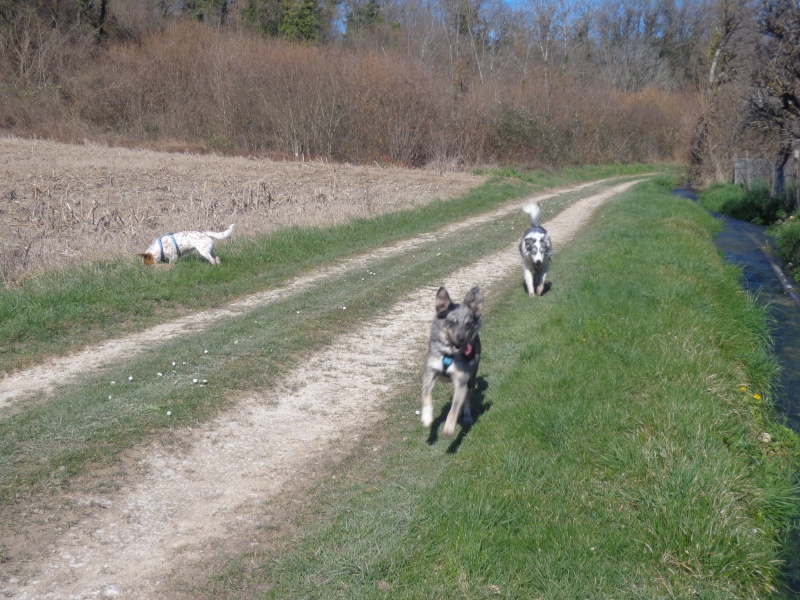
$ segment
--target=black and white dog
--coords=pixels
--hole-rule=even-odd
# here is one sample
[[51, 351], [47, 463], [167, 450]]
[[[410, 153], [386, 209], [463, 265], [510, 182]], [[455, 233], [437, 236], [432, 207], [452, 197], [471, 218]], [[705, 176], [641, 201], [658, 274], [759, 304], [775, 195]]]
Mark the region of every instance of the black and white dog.
[[529, 215], [531, 226], [525, 232], [521, 240], [519, 248], [523, 263], [523, 270], [525, 286], [529, 297], [540, 296], [545, 292], [545, 284], [552, 256], [552, 243], [549, 234], [540, 224], [541, 211], [538, 203], [532, 202], [523, 207], [523, 211]]

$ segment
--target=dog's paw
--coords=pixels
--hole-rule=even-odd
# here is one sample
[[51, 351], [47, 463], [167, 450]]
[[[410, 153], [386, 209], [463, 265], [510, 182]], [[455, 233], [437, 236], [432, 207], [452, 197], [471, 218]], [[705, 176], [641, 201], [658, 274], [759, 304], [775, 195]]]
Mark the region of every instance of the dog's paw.
[[455, 431], [455, 423], [452, 423], [446, 422], [443, 428], [442, 432], [443, 436], [448, 437], [452, 437]]
[[433, 422], [433, 405], [427, 405], [422, 408], [421, 420], [424, 427], [430, 427]]
[[474, 424], [474, 420], [471, 414], [465, 411], [463, 415], [462, 416], [462, 422], [464, 426], [471, 426]]

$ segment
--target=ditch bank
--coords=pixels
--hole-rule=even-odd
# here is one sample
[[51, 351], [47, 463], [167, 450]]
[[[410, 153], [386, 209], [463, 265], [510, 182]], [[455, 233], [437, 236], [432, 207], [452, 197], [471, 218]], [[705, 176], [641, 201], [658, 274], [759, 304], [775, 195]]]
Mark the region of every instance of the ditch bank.
[[[773, 241], [766, 235], [764, 227], [714, 213], [723, 225], [723, 231], [715, 238], [715, 244], [727, 261], [740, 267], [742, 271], [742, 279], [745, 289], [756, 293], [765, 305], [772, 320], [771, 328], [774, 344], [774, 352], [780, 366], [779, 380], [773, 391], [775, 403], [787, 420], [787, 424], [796, 432], [800, 432], [800, 298], [797, 285], [775, 254]], [[690, 189], [677, 189], [673, 194], [696, 201], [697, 193]]]

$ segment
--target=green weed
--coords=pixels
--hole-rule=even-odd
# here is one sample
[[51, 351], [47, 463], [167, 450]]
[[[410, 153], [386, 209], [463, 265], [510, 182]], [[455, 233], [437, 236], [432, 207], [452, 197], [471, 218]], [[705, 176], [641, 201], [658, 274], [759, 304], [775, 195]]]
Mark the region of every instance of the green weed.
[[[82, 347], [113, 335], [141, 329], [193, 310], [212, 308], [254, 292], [276, 286], [299, 274], [426, 230], [432, 230], [542, 188], [580, 180], [582, 171], [574, 170], [562, 180], [556, 177], [535, 186], [512, 179], [497, 177], [460, 199], [449, 202], [440, 201], [415, 210], [394, 213], [371, 219], [356, 220], [344, 226], [324, 229], [285, 229], [259, 239], [235, 241], [218, 247], [223, 267], [215, 268], [190, 255], [165, 271], [149, 269], [134, 260], [96, 263], [80, 268], [46, 273], [24, 281], [18, 289], [0, 289], [0, 372], [21, 368], [51, 355]], [[589, 167], [581, 180], [591, 180], [598, 170]]]
[[785, 208], [784, 203], [781, 199], [771, 196], [769, 189], [764, 186], [756, 186], [750, 190], [729, 184], [715, 184], [702, 192], [699, 199], [701, 205], [709, 210], [738, 219], [751, 222], [760, 225], [770, 225], [776, 222], [784, 213]]
[[[353, 457], [337, 481], [327, 481], [317, 492], [313, 523], [252, 570], [245, 556], [205, 586], [206, 597], [241, 597], [245, 587], [263, 590], [258, 597], [351, 598], [749, 598], [769, 596], [780, 584], [781, 542], [797, 512], [798, 493], [793, 484], [798, 438], [772, 418], [767, 399], [775, 370], [763, 308], [738, 286], [738, 271], [726, 265], [711, 243], [719, 224], [695, 204], [669, 196], [659, 184], [646, 184], [602, 210], [586, 234], [558, 253], [552, 274], [554, 289], [534, 303], [511, 281], [501, 300], [489, 308], [482, 337], [485, 350], [479, 378], [480, 416], [466, 436], [429, 444], [415, 419], [397, 419], [417, 404], [418, 389], [411, 381], [404, 401], [391, 406], [380, 440], [387, 446], [383, 457]], [[765, 444], [758, 439], [764, 431], [782, 443]]]

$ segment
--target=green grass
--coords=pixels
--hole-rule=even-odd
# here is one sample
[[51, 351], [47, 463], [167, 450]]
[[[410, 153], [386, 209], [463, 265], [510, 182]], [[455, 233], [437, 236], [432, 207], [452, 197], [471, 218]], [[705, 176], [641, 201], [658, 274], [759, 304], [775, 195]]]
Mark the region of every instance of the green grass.
[[712, 211], [739, 219], [770, 226], [767, 232], [774, 240], [777, 255], [787, 266], [792, 276], [796, 279], [800, 276], [800, 222], [795, 215], [788, 214], [794, 209], [790, 201], [770, 197], [768, 187], [762, 185], [749, 192], [735, 185], [713, 185], [703, 192], [699, 199], [702, 206]]
[[525, 171], [521, 172], [514, 168], [505, 168], [492, 171], [493, 174], [509, 178], [516, 179], [542, 187], [553, 187], [559, 185], [572, 184], [594, 179], [598, 180], [611, 177], [636, 174], [647, 174], [663, 170], [679, 171], [680, 167], [661, 167], [654, 169], [652, 165], [640, 164], [627, 164], [623, 165], [593, 165], [577, 167], [565, 167], [557, 172], [535, 171]]
[[797, 280], [800, 276], [800, 219], [798, 219], [799, 211], [797, 215], [792, 215], [786, 220], [770, 228], [769, 233], [775, 240], [776, 248], [778, 255], [788, 266], [793, 277]]
[[[68, 483], [73, 476], [114, 460], [121, 450], [179, 427], [212, 418], [243, 390], [271, 386], [310, 349], [319, 350], [333, 338], [318, 332], [340, 331], [378, 313], [421, 285], [433, 285], [478, 256], [512, 245], [526, 225], [525, 215], [518, 211], [513, 217], [476, 227], [468, 236], [461, 232], [449, 233], [398, 255], [371, 262], [366, 272], [358, 270], [332, 277], [325, 284], [258, 307], [233, 318], [225, 319], [197, 333], [152, 346], [147, 353], [90, 372], [76, 382], [60, 386], [53, 396], [42, 395], [16, 402], [0, 425], [0, 506], [34, 490]], [[342, 233], [331, 230], [308, 239], [305, 232], [292, 231], [322, 256], [328, 247], [339, 249]], [[579, 197], [601, 189], [602, 185], [555, 198], [542, 205], [545, 219]], [[149, 273], [155, 279], [167, 278], [179, 288], [189, 272], [179, 264], [173, 269]], [[232, 275], [199, 262], [191, 266], [203, 274], [197, 287], [215, 289], [205, 278]], [[229, 262], [254, 262], [258, 246], [244, 259]], [[289, 254], [292, 247], [281, 234], [274, 243], [285, 243]], [[210, 386], [194, 385], [193, 379], [210, 381]], [[327, 236], [336, 237], [336, 243], [326, 244]], [[233, 266], [232, 271], [249, 267]], [[322, 260], [315, 256], [303, 260]]]
[[486, 184], [457, 200], [435, 202], [423, 208], [391, 214], [368, 220], [356, 220], [344, 226], [325, 229], [284, 229], [261, 239], [235, 239], [218, 248], [224, 267], [216, 268], [190, 256], [167, 270], [155, 270], [143, 267], [134, 259], [95, 263], [82, 268], [46, 273], [25, 281], [16, 289], [0, 289], [0, 372], [16, 369], [38, 362], [44, 357], [79, 348], [104, 339], [110, 334], [142, 329], [192, 310], [214, 307], [250, 293], [274, 287], [299, 274], [422, 231], [432, 230], [485, 210], [497, 204], [549, 187], [590, 180], [599, 176], [642, 173], [643, 166], [573, 169], [562, 175], [549, 175], [534, 184], [495, 175]]
[[[296, 524], [303, 531], [266, 555], [243, 555], [198, 591], [209, 598], [633, 598], [765, 598], [781, 585], [780, 560], [793, 550], [783, 543], [799, 505], [795, 479], [798, 437], [776, 421], [769, 409], [770, 385], [775, 372], [764, 309], [738, 286], [738, 270], [725, 264], [711, 242], [719, 224], [695, 204], [671, 196], [662, 181], [640, 186], [600, 212], [590, 230], [558, 254], [552, 270], [553, 290], [533, 303], [512, 280], [499, 301], [488, 308], [482, 336], [484, 351], [479, 379], [480, 416], [469, 432], [453, 441], [427, 437], [412, 414], [418, 402], [418, 381], [404, 380], [405, 397], [388, 408], [386, 421], [365, 442], [366, 447], [319, 487], [308, 515]], [[439, 389], [438, 407], [447, 401], [447, 391]], [[366, 450], [377, 443], [384, 449], [379, 456]], [[773, 437], [767, 445], [757, 440], [764, 431]]]
[[786, 208], [784, 201], [771, 195], [768, 186], [761, 185], [755, 186], [749, 191], [740, 186], [729, 184], [715, 184], [703, 191], [699, 198], [699, 203], [708, 210], [734, 218], [767, 226], [774, 223], [783, 216]]
[[[301, 533], [272, 542], [272, 553], [236, 557], [225, 572], [186, 585], [207, 598], [689, 598], [764, 598], [780, 581], [780, 559], [792, 550], [784, 540], [798, 504], [793, 480], [798, 439], [769, 415], [769, 390], [775, 370], [764, 313], [756, 299], [740, 290], [737, 270], [725, 265], [711, 243], [717, 223], [694, 204], [669, 195], [670, 179], [662, 177], [604, 208], [583, 236], [558, 251], [552, 273], [553, 291], [534, 302], [523, 294], [518, 276], [508, 281], [487, 310], [478, 396], [482, 406], [476, 426], [452, 440], [429, 438], [417, 421], [419, 372], [398, 376], [399, 399], [388, 405], [385, 423], [363, 436], [364, 447], [324, 480], [295, 525]], [[421, 285], [436, 282], [475, 256], [511, 244], [525, 224], [523, 214], [479, 228], [469, 240], [458, 234], [370, 265], [370, 272], [339, 275], [324, 288], [265, 305], [121, 364], [101, 369], [47, 397], [22, 402], [0, 424], [0, 504], [18, 501], [113, 460], [120, 450], [156, 436], [168, 443], [168, 432], [212, 417], [243, 390], [270, 385], [311, 347], [314, 331], [346, 330]], [[167, 271], [148, 271], [126, 262], [43, 276], [1, 298], [26, 314], [32, 333], [4, 346], [6, 365], [16, 365], [69, 344], [75, 334], [83, 343], [277, 285], [307, 270], [324, 268], [345, 256], [463, 218], [534, 189], [500, 180], [459, 201], [325, 231], [286, 231], [264, 240], [240, 241], [221, 247], [223, 270], [188, 260]], [[544, 205], [545, 219], [582, 194], [571, 194]], [[448, 388], [437, 386], [436, 407], [446, 406]], [[769, 445], [757, 441], [763, 431], [773, 436]], [[208, 387], [192, 384], [193, 378], [210, 380]]]

